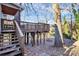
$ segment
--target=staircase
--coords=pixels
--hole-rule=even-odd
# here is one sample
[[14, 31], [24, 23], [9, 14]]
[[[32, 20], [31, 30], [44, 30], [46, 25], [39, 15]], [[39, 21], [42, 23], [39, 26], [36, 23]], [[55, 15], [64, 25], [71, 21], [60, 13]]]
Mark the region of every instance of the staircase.
[[[17, 56], [21, 55], [21, 49], [20, 51], [19, 41], [15, 35], [15, 32], [13, 36], [15, 37], [11, 38], [11, 41], [5, 42], [0, 42], [0, 56]], [[0, 41], [1, 39], [1, 34], [0, 36]], [[13, 33], [12, 32], [12, 34], [13, 34]]]
[[[6, 30], [6, 31], [2, 31], [2, 33], [0, 34], [0, 56], [19, 56], [22, 55], [22, 51], [21, 51], [21, 48], [20, 45], [21, 45], [21, 43], [19, 43], [19, 39], [16, 33], [16, 28], [15, 31], [12, 32], [12, 31], [11, 32]], [[17, 29], [17, 32], [18, 32], [18, 29]], [[7, 35], [8, 33], [9, 35]], [[10, 30], [10, 27], [9, 30]], [[12, 29], [11, 30], [12, 30]], [[7, 32], [6, 32], [7, 31]], [[18, 33], [19, 34], [19, 33]], [[20, 35], [19, 35], [20, 36]], [[9, 38], [8, 38], [9, 37]]]
[[10, 45], [2, 47], [0, 47], [0, 56], [16, 56], [21, 55], [21, 52], [19, 51], [19, 47], [13, 47], [17, 45], [16, 44], [14, 45]]

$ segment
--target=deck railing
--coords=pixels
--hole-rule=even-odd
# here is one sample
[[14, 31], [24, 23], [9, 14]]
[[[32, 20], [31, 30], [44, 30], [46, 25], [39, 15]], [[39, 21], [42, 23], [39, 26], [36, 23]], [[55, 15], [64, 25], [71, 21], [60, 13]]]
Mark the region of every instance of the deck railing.
[[49, 26], [50, 28], [49, 24], [41, 23], [34, 23], [21, 21], [20, 24], [22, 31], [29, 32], [48, 32], [49, 30]]
[[[23, 32], [48, 32], [49, 30], [49, 26], [50, 28], [49, 24], [41, 23], [34, 23], [21, 21], [17, 21], [19, 24], [20, 22], [20, 27]], [[14, 22], [13, 24], [13, 20], [2, 20], [2, 30], [14, 30], [16, 28]]]

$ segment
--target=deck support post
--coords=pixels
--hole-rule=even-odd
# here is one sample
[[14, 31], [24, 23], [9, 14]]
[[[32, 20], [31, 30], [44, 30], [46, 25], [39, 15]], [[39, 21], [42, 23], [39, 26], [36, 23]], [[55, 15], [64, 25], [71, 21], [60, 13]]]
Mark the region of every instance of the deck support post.
[[43, 32], [43, 44], [45, 44], [45, 32]]
[[32, 40], [32, 46], [36, 45], [35, 44], [35, 33], [33, 32], [31, 32]]
[[39, 33], [37, 31], [37, 45], [39, 45]]
[[26, 31], [24, 34], [25, 40], [25, 45], [26, 43]]
[[29, 42], [29, 33], [27, 33], [27, 43], [26, 43], [28, 46]]
[[40, 45], [41, 43], [41, 33], [39, 33], [40, 41]]
[[46, 32], [46, 36], [45, 36], [48, 41], [48, 32]]

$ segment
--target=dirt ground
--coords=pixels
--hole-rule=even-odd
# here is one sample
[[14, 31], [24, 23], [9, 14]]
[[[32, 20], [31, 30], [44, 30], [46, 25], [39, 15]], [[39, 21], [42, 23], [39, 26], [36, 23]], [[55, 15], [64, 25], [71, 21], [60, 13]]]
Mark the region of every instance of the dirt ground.
[[[29, 44], [27, 47], [27, 48], [29, 51], [27, 54], [27, 56], [63, 56], [64, 53], [66, 49], [61, 47], [53, 47], [54, 43], [54, 40], [53, 39], [49, 39], [48, 41], [47, 39], [44, 45], [42, 40], [42, 43], [38, 45], [37, 44], [34, 46], [33, 47]], [[71, 40], [67, 39], [63, 41], [65, 41], [65, 45], [66, 44], [69, 46], [71, 46], [73, 42]]]

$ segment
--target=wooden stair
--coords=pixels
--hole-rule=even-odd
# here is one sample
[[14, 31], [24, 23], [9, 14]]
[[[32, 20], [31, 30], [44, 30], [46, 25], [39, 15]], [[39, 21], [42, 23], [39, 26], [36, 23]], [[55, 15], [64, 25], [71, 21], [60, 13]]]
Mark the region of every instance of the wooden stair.
[[[21, 53], [20, 48], [18, 43], [16, 44], [11, 44], [6, 46], [0, 47], [0, 56], [15, 56], [18, 55], [16, 56], [21, 55]], [[17, 46], [18, 46], [18, 47], [17, 48]]]
[[[13, 41], [10, 42], [12, 43], [8, 42], [9, 43], [11, 44], [7, 45], [0, 46], [0, 56], [20, 56], [21, 54], [20, 45], [19, 47], [19, 42], [18, 41], [20, 40], [16, 39]], [[7, 44], [5, 42], [1, 42], [0, 44]]]
[[20, 56], [21, 55], [21, 51], [15, 51], [6, 55], [4, 56]]
[[[8, 31], [7, 32], [5, 31], [1, 33], [0, 38], [0, 56], [17, 56], [24, 55], [25, 47], [24, 40], [24, 36], [17, 22], [18, 21], [14, 21], [16, 25], [16, 30], [15, 28], [14, 32]], [[9, 37], [9, 41], [6, 37], [5, 39], [6, 35], [3, 34], [7, 33], [12, 36], [11, 37], [10, 39]], [[8, 40], [8, 42], [5, 42], [5, 40]], [[5, 30], [5, 29], [4, 28], [4, 30]], [[9, 29], [8, 28], [8, 30], [9, 30]], [[7, 37], [8, 37], [8, 36], [7, 35]], [[7, 45], [6, 46], [6, 44], [7, 44]]]

